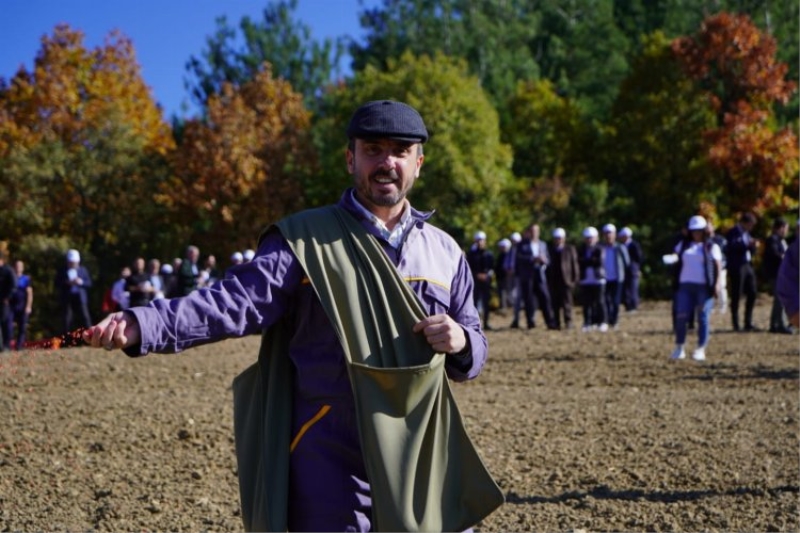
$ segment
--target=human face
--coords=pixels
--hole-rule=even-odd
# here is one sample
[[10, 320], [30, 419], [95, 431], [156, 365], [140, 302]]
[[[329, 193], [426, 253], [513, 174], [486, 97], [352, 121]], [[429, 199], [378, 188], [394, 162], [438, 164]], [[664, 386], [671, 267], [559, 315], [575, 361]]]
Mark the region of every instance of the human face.
[[348, 171], [352, 174], [358, 199], [372, 212], [378, 216], [396, 214], [402, 211], [405, 199], [419, 174], [424, 159], [416, 143], [385, 139], [355, 139], [354, 151], [348, 150], [346, 155]]
[[705, 232], [702, 228], [698, 230], [693, 230], [692, 229], [691, 234], [693, 241], [698, 242], [700, 242], [704, 240], [705, 236]]

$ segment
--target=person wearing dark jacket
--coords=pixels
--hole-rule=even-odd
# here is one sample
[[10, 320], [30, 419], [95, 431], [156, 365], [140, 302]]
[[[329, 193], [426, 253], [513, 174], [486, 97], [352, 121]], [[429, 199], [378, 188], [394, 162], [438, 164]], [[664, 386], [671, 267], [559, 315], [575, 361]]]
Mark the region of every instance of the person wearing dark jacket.
[[16, 290], [17, 282], [16, 274], [10, 266], [6, 264], [6, 252], [0, 249], [0, 350], [5, 351], [9, 351], [11, 347], [12, 327], [11, 329], [12, 321], [11, 300]]
[[605, 300], [605, 247], [598, 244], [598, 230], [591, 226], [583, 230], [584, 243], [578, 248], [578, 259], [580, 271], [580, 279], [579, 284], [583, 309], [584, 323], [582, 331], [586, 332], [598, 329], [603, 332], [607, 331], [608, 327]]
[[753, 313], [757, 291], [755, 274], [752, 263], [758, 247], [758, 242], [750, 233], [755, 225], [756, 219], [752, 213], [744, 213], [740, 218], [738, 224], [728, 231], [726, 236], [727, 244], [727, 254], [726, 254], [729, 278], [730, 306], [733, 331], [742, 331], [739, 319], [739, 304], [741, 297], [745, 296], [744, 319], [744, 331], [754, 331], [758, 329], [753, 323]]
[[625, 245], [628, 251], [629, 261], [625, 274], [623, 286], [623, 303], [627, 312], [635, 312], [639, 304], [639, 287], [641, 272], [641, 268], [644, 262], [644, 255], [641, 245], [637, 240], [633, 239], [633, 233], [630, 227], [623, 227], [619, 232], [618, 239], [621, 244]]
[[562, 228], [556, 228], [553, 232], [553, 239], [548, 248], [550, 264], [546, 271], [553, 305], [553, 320], [555, 329], [561, 329], [561, 318], [563, 313], [565, 329], [572, 329], [573, 290], [580, 278], [580, 270], [577, 251], [573, 245], [566, 242], [566, 231]]
[[71, 332], [77, 318], [78, 326], [87, 328], [92, 325], [91, 317], [88, 306], [89, 299], [88, 292], [92, 285], [92, 279], [87, 268], [80, 263], [81, 259], [80, 254], [76, 249], [69, 249], [66, 255], [66, 264], [57, 271], [55, 282], [56, 287], [59, 292], [64, 328], [64, 333]]
[[474, 241], [466, 256], [474, 281], [474, 288], [473, 297], [476, 308], [481, 315], [483, 320], [483, 327], [486, 331], [492, 329], [489, 323], [492, 282], [494, 274], [494, 257], [491, 251], [486, 248], [486, 234], [482, 231], [477, 231], [474, 236]]
[[773, 223], [771, 235], [766, 240], [762, 262], [762, 270], [764, 278], [769, 284], [773, 294], [773, 302], [771, 311], [769, 333], [793, 333], [788, 324], [786, 314], [775, 289], [775, 284], [778, 277], [779, 268], [788, 247], [785, 239], [788, 231], [788, 222], [782, 218], [777, 218]]

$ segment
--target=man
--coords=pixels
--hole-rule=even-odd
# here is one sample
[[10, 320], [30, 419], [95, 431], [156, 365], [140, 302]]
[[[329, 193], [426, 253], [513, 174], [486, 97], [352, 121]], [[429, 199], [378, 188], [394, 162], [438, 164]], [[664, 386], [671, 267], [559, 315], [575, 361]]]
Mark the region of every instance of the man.
[[605, 292], [605, 299], [606, 311], [609, 327], [616, 329], [618, 325], [619, 311], [626, 271], [630, 262], [627, 248], [620, 243], [616, 241], [616, 227], [610, 223], [603, 226], [605, 254], [605, 277], [606, 281]]
[[763, 275], [773, 292], [773, 303], [770, 318], [769, 333], [789, 334], [793, 333], [787, 323], [787, 317], [775, 288], [781, 263], [788, 247], [786, 240], [788, 229], [788, 222], [782, 218], [778, 218], [773, 221], [772, 232], [766, 241], [762, 263]]
[[483, 329], [488, 330], [492, 329], [489, 323], [490, 311], [490, 304], [492, 285], [492, 281], [494, 274], [494, 257], [490, 250], [486, 249], [486, 234], [482, 231], [477, 231], [474, 236], [474, 241], [467, 253], [467, 261], [470, 267], [474, 282], [474, 303], [483, 320]]
[[721, 267], [719, 275], [719, 281], [721, 288], [716, 303], [718, 313], [724, 314], [728, 308], [727, 270], [727, 261], [726, 257], [727, 245], [727, 241], [724, 236], [717, 232], [714, 225], [711, 220], [708, 220], [708, 230], [710, 237], [710, 241], [717, 245], [720, 249], [722, 254]]
[[128, 294], [128, 307], [135, 306], [143, 306], [150, 302], [153, 298], [155, 290], [150, 279], [150, 275], [146, 270], [146, 260], [142, 257], [136, 257], [133, 262], [129, 274], [125, 280], [125, 290]]
[[[362, 451], [356, 415], [363, 402], [354, 396], [344, 347], [312, 283], [311, 274], [302, 268], [297, 243], [284, 236], [285, 227], [320, 211], [316, 210], [288, 218], [288, 224], [273, 226], [262, 235], [254, 260], [233, 268], [212, 288], [202, 288], [176, 300], [157, 300], [144, 307], [108, 316], [83, 337], [94, 347], [124, 348], [128, 355], [137, 356], [152, 352], [177, 352], [195, 345], [267, 329], [285, 337], [292, 372], [290, 405], [282, 405], [280, 413], [290, 412], [293, 439], [290, 455], [270, 458], [277, 466], [288, 465], [287, 523], [276, 526], [291, 531], [369, 531], [373, 524], [373, 495], [366, 468], [372, 465], [367, 451]], [[429, 136], [419, 113], [404, 103], [374, 100], [357, 109], [348, 126], [347, 170], [353, 175], [354, 187], [345, 191], [337, 208], [365, 234], [362, 245], [377, 246], [383, 261], [390, 263], [418, 300], [427, 316], [403, 331], [383, 331], [381, 339], [390, 344], [398, 336], [415, 338], [444, 358], [444, 367], [449, 378], [460, 382], [477, 377], [487, 358], [487, 344], [473, 300], [473, 281], [464, 253], [450, 236], [426, 222], [433, 215], [415, 210], [406, 198], [419, 175], [424, 159], [422, 146]], [[339, 313], [365, 315], [375, 320], [392, 309], [370, 298], [371, 309], [353, 309], [340, 302]], [[395, 443], [402, 447], [415, 439], [409, 427], [408, 439]], [[340, 264], [347, 270], [356, 266]], [[381, 453], [370, 448], [369, 454]]]
[[[11, 299], [11, 306], [12, 314], [11, 319], [12, 325], [16, 325], [16, 335], [15, 350], [22, 350], [25, 346], [27, 331], [27, 326], [32, 312], [33, 298], [33, 288], [31, 279], [29, 275], [25, 274], [25, 265], [23, 261], [18, 259], [14, 263], [14, 270], [17, 280], [15, 292]], [[13, 330], [13, 326], [8, 329]]]
[[11, 346], [12, 329], [11, 326], [12, 322], [11, 301], [16, 289], [17, 281], [16, 275], [14, 271], [10, 266], [6, 264], [6, 252], [0, 249], [0, 350], [5, 351], [10, 350]]
[[176, 277], [179, 294], [184, 296], [189, 294], [193, 291], [197, 289], [200, 278], [201, 271], [198, 263], [200, 256], [200, 251], [198, 247], [190, 244], [186, 249], [185, 256], [177, 270]]
[[[547, 290], [545, 269], [549, 261], [546, 246], [539, 238], [540, 230], [538, 224], [531, 224], [524, 232], [521, 240], [514, 249], [514, 274], [518, 284], [521, 304], [524, 308], [528, 330], [535, 327], [535, 312], [538, 304], [541, 308], [547, 327], [552, 328], [552, 309], [549, 294]], [[513, 321], [510, 328], [519, 328], [519, 308], [515, 308]]]
[[738, 223], [726, 234], [727, 246], [726, 258], [730, 282], [729, 287], [731, 318], [734, 331], [741, 331], [739, 319], [739, 304], [741, 297], [745, 295], [744, 318], [744, 331], [758, 331], [752, 320], [757, 290], [755, 273], [752, 265], [752, 261], [758, 247], [757, 241], [751, 236], [751, 232], [756, 222], [756, 218], [754, 214], [748, 212], [741, 215]]
[[578, 258], [580, 273], [580, 279], [579, 284], [583, 309], [584, 324], [581, 331], [588, 332], [597, 329], [605, 333], [608, 329], [606, 305], [604, 296], [606, 283], [605, 274], [605, 247], [598, 244], [599, 237], [597, 229], [592, 226], [588, 226], [583, 231], [584, 242], [580, 246], [578, 253]]
[[511, 276], [509, 276], [506, 268], [507, 262], [507, 258], [510, 253], [511, 247], [511, 241], [507, 238], [503, 238], [497, 244], [499, 252], [496, 257], [494, 270], [495, 276], [496, 288], [498, 299], [499, 310], [503, 315], [510, 304], [511, 300], [512, 287], [510, 281]]
[[630, 261], [626, 270], [623, 289], [623, 300], [625, 308], [627, 312], [636, 312], [639, 302], [639, 287], [641, 272], [641, 267], [644, 262], [644, 256], [642, 248], [639, 242], [633, 239], [631, 227], [623, 227], [620, 231], [618, 235], [620, 243], [627, 248]]
[[561, 328], [561, 315], [563, 314], [565, 329], [572, 329], [573, 290], [580, 277], [580, 272], [576, 247], [566, 242], [566, 231], [562, 228], [556, 228], [553, 232], [553, 240], [548, 247], [548, 251], [551, 263], [547, 271], [549, 288], [552, 297], [554, 326], [556, 330]]
[[800, 238], [796, 235], [785, 254], [780, 266], [776, 283], [776, 293], [780, 300], [789, 318], [789, 323], [795, 328], [800, 328], [800, 263], [799, 259], [800, 253]]
[[66, 264], [57, 271], [55, 282], [56, 287], [60, 294], [60, 301], [62, 308], [64, 328], [64, 333], [70, 332], [73, 328], [76, 317], [79, 326], [88, 328], [92, 324], [88, 306], [89, 297], [88, 292], [92, 285], [92, 279], [87, 268], [81, 264], [81, 255], [76, 249], [69, 249], [66, 254]]

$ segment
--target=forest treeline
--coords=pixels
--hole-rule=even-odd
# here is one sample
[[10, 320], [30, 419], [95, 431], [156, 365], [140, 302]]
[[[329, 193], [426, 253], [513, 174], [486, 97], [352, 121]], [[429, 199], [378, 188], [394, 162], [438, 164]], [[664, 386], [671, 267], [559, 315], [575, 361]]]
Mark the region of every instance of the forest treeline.
[[[419, 109], [431, 133], [423, 175], [411, 195], [416, 208], [436, 210], [435, 223], [466, 245], [473, 230], [485, 230], [491, 243], [535, 220], [545, 228], [564, 227], [576, 239], [584, 226], [611, 222], [632, 227], [650, 259], [644, 270], [645, 293], [659, 294], [669, 282], [657, 260], [691, 214], [704, 214], [724, 230], [743, 210], [758, 213], [763, 235], [772, 216], [798, 217], [798, 3], [793, 0], [389, 0], [359, 12], [363, 37], [314, 38], [308, 25], [296, 17], [296, 0], [267, 3], [261, 19], [217, 20], [217, 29], [186, 63], [186, 92], [201, 110], [196, 117], [165, 117], [142, 77], [133, 42], [121, 33], [110, 33], [103, 45], [87, 49], [80, 29], [61, 25], [43, 38], [32, 67], [0, 80], [0, 199], [4, 206], [0, 236], [12, 257], [24, 258], [38, 288], [34, 330], [49, 331], [55, 304], [50, 281], [67, 248], [78, 248], [104, 288], [134, 256], [172, 258], [191, 243], [224, 259], [233, 251], [253, 247], [262, 228], [290, 212], [335, 201], [350, 182], [344, 164], [345, 126], [352, 111], [363, 101], [382, 98], [402, 100]], [[347, 75], [339, 71], [342, 57], [352, 62]]]

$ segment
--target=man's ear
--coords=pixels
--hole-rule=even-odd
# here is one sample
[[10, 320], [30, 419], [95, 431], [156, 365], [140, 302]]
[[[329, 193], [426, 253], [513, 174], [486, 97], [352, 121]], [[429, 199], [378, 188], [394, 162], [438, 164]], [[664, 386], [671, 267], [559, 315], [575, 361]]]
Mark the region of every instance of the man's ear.
[[416, 166], [415, 174], [415, 178], [420, 178], [420, 170], [423, 164], [424, 160], [424, 155], [419, 155], [417, 159]]
[[354, 170], [354, 155], [352, 151], [348, 148], [345, 149], [346, 162], [347, 170], [349, 174], [353, 174]]

